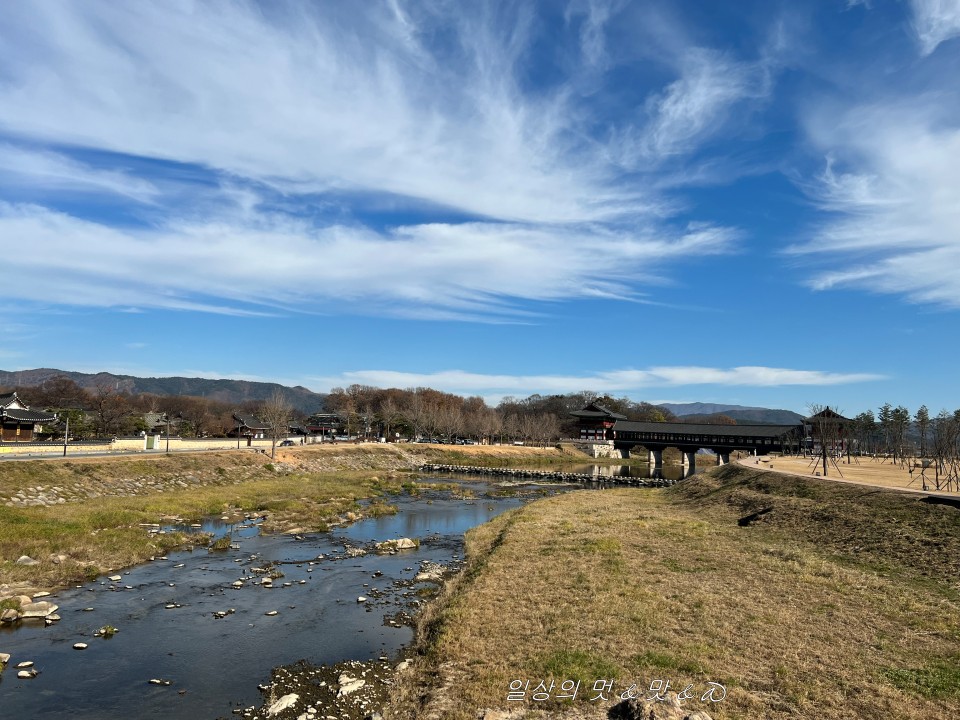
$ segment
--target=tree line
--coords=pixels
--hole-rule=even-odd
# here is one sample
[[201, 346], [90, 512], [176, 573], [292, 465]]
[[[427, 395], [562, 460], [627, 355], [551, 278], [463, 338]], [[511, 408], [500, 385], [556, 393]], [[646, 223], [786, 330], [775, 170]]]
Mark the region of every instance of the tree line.
[[[623, 397], [618, 398], [589, 391], [550, 395], [533, 394], [525, 398], [506, 397], [493, 408], [480, 396], [467, 397], [423, 387], [409, 389], [381, 388], [357, 384], [332, 390], [317, 413], [334, 413], [340, 418], [342, 432], [352, 437], [432, 438], [450, 441], [469, 438], [478, 441], [509, 442], [515, 441], [543, 445], [577, 434], [576, 420], [568, 414], [594, 401], [633, 420], [650, 421], [674, 421], [678, 419], [665, 408]], [[170, 419], [171, 431], [185, 437], [223, 436], [236, 428], [234, 414], [253, 416], [262, 421], [269, 414], [272, 426], [279, 424], [277, 415], [284, 415], [287, 423], [308, 425], [312, 416], [294, 410], [279, 398], [233, 404], [202, 397], [123, 392], [111, 384], [85, 389], [69, 378], [61, 375], [40, 385], [1, 389], [5, 391], [15, 390], [26, 405], [57, 414], [61, 424], [69, 416], [70, 435], [78, 439], [131, 435], [155, 429], [147, 426], [145, 416], [152, 414]], [[278, 412], [278, 401], [284, 412]], [[166, 423], [161, 419], [161, 431]]]
[[341, 417], [348, 435], [393, 437], [432, 438], [453, 441], [463, 438], [492, 442], [521, 442], [543, 446], [565, 437], [574, 437], [578, 435], [577, 422], [569, 413], [595, 402], [634, 421], [668, 421], [677, 419], [670, 411], [645, 402], [636, 402], [624, 397], [617, 398], [588, 391], [550, 395], [533, 394], [525, 398], [506, 397], [492, 408], [479, 396], [465, 397], [424, 387], [410, 389], [384, 388], [355, 384], [350, 386], [333, 388], [326, 400], [327, 409]]
[[29, 407], [55, 413], [62, 423], [69, 417], [70, 436], [79, 439], [131, 435], [154, 429], [147, 426], [144, 416], [148, 414], [164, 415], [171, 420], [171, 430], [187, 437], [221, 436], [236, 428], [233, 413], [256, 414], [263, 403], [252, 401], [235, 405], [200, 397], [186, 396], [166, 396], [147, 393], [132, 394], [120, 391], [111, 385], [100, 385], [89, 390], [81, 387], [74, 381], [64, 376], [57, 376], [40, 385], [4, 389], [5, 393], [16, 389], [19, 398]]
[[912, 458], [924, 458], [934, 460], [941, 473], [956, 475], [960, 459], [960, 409], [950, 412], [942, 409], [935, 417], [924, 404], [913, 414], [904, 406], [893, 407], [886, 402], [875, 414], [869, 410], [858, 415], [852, 421], [851, 436], [860, 452], [885, 455], [897, 462], [906, 463]]
[[[450, 441], [461, 439], [494, 442], [520, 442], [543, 445], [578, 435], [577, 421], [569, 414], [594, 402], [630, 420], [652, 422], [708, 422], [735, 425], [735, 420], [723, 415], [678, 418], [665, 408], [650, 403], [588, 391], [548, 395], [535, 394], [522, 398], [507, 396], [493, 407], [478, 395], [467, 397], [423, 387], [399, 389], [356, 384], [332, 389], [318, 413], [336, 413], [345, 435], [364, 438], [432, 438]], [[294, 410], [279, 397], [233, 404], [202, 397], [123, 392], [112, 384], [85, 389], [69, 378], [61, 375], [40, 385], [14, 388], [29, 407], [56, 413], [61, 420], [69, 416], [71, 436], [79, 439], [131, 435], [150, 430], [144, 417], [152, 413], [170, 418], [171, 430], [183, 437], [224, 436], [236, 428], [234, 414], [254, 416], [262, 421], [269, 414], [271, 427], [280, 427], [279, 416], [283, 415], [287, 424], [310, 425], [312, 416]]]

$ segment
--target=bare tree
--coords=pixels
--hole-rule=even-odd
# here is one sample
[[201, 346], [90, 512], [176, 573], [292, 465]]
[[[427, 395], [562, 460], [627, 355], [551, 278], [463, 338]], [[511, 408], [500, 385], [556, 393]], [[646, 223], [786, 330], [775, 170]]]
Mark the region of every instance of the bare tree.
[[275, 450], [278, 440], [286, 436], [289, 431], [289, 422], [292, 412], [292, 407], [281, 390], [275, 390], [268, 399], [264, 402], [259, 411], [261, 421], [267, 425], [267, 431], [272, 443], [271, 450], [271, 458], [275, 457]]
[[461, 431], [464, 423], [464, 416], [461, 407], [453, 403], [445, 403], [438, 408], [437, 418], [438, 426], [447, 437], [448, 441], [452, 442]]
[[823, 476], [828, 476], [828, 459], [834, 459], [847, 446], [846, 439], [847, 428], [845, 419], [836, 411], [827, 406], [816, 404], [811, 404], [807, 406], [810, 413], [811, 432], [815, 442], [819, 442]]
[[96, 416], [98, 434], [103, 437], [119, 432], [122, 424], [129, 414], [129, 406], [125, 397], [121, 395], [110, 385], [98, 385], [92, 400]]
[[487, 407], [482, 414], [479, 423], [479, 432], [481, 441], [485, 436], [488, 443], [492, 445], [497, 434], [501, 432], [502, 418], [498, 412]]

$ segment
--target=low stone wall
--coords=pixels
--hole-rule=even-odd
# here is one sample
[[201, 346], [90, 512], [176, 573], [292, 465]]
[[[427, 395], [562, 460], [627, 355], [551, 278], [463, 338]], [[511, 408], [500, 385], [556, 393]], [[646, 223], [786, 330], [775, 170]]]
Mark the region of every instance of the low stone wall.
[[[236, 438], [190, 438], [170, 437], [169, 446], [171, 452], [178, 451], [228, 450], [232, 449], [236, 450], [238, 445]], [[120, 438], [114, 441], [110, 450], [123, 451], [144, 451], [145, 445], [144, 437], [138, 438]], [[166, 437], [160, 436], [155, 443], [155, 449], [146, 452], [165, 452], [167, 444]], [[272, 443], [269, 439], [252, 440], [251, 448], [269, 449]], [[245, 439], [241, 439], [240, 444], [241, 449], [248, 447]]]
[[[145, 450], [146, 441], [144, 437], [119, 438], [111, 442], [95, 443], [68, 443], [67, 456], [89, 452], [145, 452], [150, 454], [166, 452], [167, 440], [161, 436], [156, 442], [154, 449]], [[169, 441], [170, 452], [221, 450], [237, 449], [237, 440], [229, 438], [212, 438], [190, 439], [171, 437]], [[0, 455], [26, 457], [46, 457], [63, 455], [63, 443], [51, 443], [21, 444], [11, 443], [0, 445]], [[269, 450], [272, 444], [269, 439], [253, 440], [249, 448]], [[249, 449], [245, 440], [241, 440], [240, 449]]]
[[20, 446], [12, 444], [0, 445], [0, 455], [53, 455], [63, 453], [63, 445], [26, 445]]

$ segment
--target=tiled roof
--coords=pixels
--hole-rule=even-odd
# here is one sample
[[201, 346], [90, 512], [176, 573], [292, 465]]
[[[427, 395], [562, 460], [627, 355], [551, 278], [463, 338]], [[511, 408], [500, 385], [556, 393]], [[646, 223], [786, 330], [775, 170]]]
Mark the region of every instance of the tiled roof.
[[15, 403], [22, 405], [24, 404], [17, 396], [16, 390], [11, 392], [0, 394], [0, 408], [3, 408]]
[[583, 418], [608, 418], [616, 420], [626, 420], [626, 416], [622, 414], [616, 413], [601, 405], [592, 403], [582, 410], [570, 412], [571, 416]]
[[841, 415], [828, 407], [821, 411], [804, 419], [807, 423], [824, 421], [847, 422], [852, 422], [852, 420]]
[[264, 423], [253, 416], [247, 416], [234, 414], [234, 419], [238, 421], [242, 426], [252, 430], [266, 430], [270, 428], [270, 425]]
[[779, 437], [793, 431], [801, 429], [801, 424], [791, 425], [725, 425], [701, 423], [673, 423], [651, 422], [617, 421], [614, 425], [614, 432], [627, 432], [697, 435], [706, 435], [722, 437]]
[[56, 420], [56, 416], [51, 414], [37, 411], [22, 409], [4, 409], [0, 411], [0, 417], [16, 420], [21, 422], [36, 423], [52, 422]]

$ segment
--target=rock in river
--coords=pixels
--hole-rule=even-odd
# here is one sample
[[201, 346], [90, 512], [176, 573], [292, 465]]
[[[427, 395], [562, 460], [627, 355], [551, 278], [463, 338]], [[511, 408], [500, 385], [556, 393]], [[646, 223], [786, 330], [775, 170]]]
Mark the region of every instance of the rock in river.
[[342, 697], [350, 694], [363, 687], [366, 683], [366, 681], [362, 679], [354, 678], [343, 672], [338, 679], [339, 685], [340, 685], [337, 697]]
[[46, 601], [34, 602], [22, 606], [20, 611], [23, 618], [44, 618], [56, 612], [58, 608], [56, 604]]
[[299, 699], [299, 695], [296, 693], [289, 693], [291, 694], [284, 695], [271, 705], [267, 712], [268, 716], [274, 716], [287, 709], [295, 705]]

